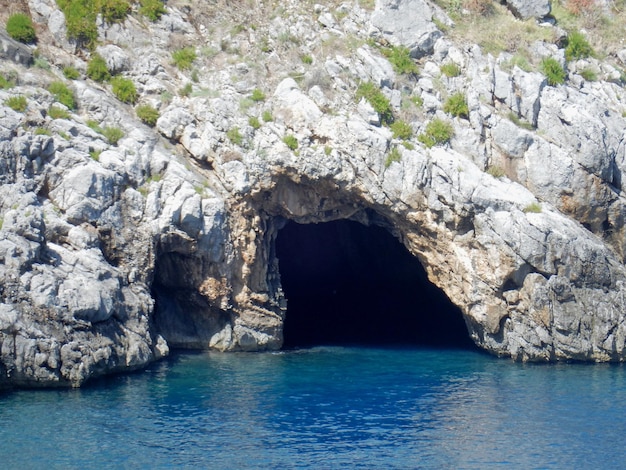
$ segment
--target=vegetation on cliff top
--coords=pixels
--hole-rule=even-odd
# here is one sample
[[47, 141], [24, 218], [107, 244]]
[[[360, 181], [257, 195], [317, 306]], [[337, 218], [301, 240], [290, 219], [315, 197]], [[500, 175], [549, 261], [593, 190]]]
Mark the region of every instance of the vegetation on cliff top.
[[[98, 35], [96, 20], [100, 13], [106, 23], [123, 22], [131, 11], [131, 3], [126, 0], [55, 0], [65, 16], [68, 35], [82, 46], [90, 48], [95, 47]], [[145, 16], [152, 21], [158, 20], [166, 11], [162, 0], [140, 0], [139, 13]]]
[[[554, 44], [560, 42], [559, 29], [543, 27], [534, 18], [524, 21], [516, 19], [504, 5], [490, 0], [434, 0], [438, 5], [443, 8], [454, 21], [454, 25], [449, 27], [437, 22], [442, 30], [446, 31], [449, 37], [460, 43], [474, 43], [480, 45], [484, 51], [497, 55], [502, 52], [508, 52], [524, 59], [527, 65], [538, 68], [540, 64], [532, 50], [533, 44], [537, 41], [543, 41]], [[604, 4], [588, 0], [553, 0], [551, 4], [551, 13], [559, 27], [567, 32], [567, 42], [566, 57], [568, 61], [596, 55], [593, 51], [601, 51], [602, 58], [614, 55], [623, 48], [623, 26], [626, 22], [626, 13], [625, 2], [621, 0]]]

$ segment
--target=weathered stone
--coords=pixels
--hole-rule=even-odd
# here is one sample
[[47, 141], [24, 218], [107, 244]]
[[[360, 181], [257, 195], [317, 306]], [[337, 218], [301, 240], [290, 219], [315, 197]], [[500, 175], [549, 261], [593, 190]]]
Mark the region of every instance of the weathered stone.
[[510, 11], [517, 17], [523, 20], [526, 20], [530, 18], [542, 18], [548, 15], [551, 10], [550, 0], [507, 0], [506, 4]]
[[108, 44], [96, 47], [96, 52], [104, 59], [111, 74], [115, 75], [128, 70], [130, 63], [130, 59], [127, 53], [121, 48], [113, 44]]
[[[29, 98], [24, 114], [0, 105], [0, 386], [79, 385], [97, 375], [138, 368], [167, 354], [170, 347], [214, 348], [227, 351], [281, 348], [286, 307], [276, 251], [277, 234], [287, 221], [317, 223], [346, 219], [381, 226], [393, 233], [422, 264], [430, 278], [461, 310], [471, 338], [483, 349], [519, 360], [550, 360], [626, 361], [625, 279], [626, 221], [623, 174], [626, 169], [623, 90], [616, 82], [617, 68], [597, 58], [570, 64], [571, 82], [549, 87], [543, 74], [513, 68], [509, 53], [494, 57], [475, 46], [444, 39], [431, 20], [432, 8], [419, 0], [379, 0], [371, 17], [364, 9], [342, 5], [332, 13], [323, 5], [314, 6], [317, 15], [303, 14], [297, 1], [283, 5], [294, 22], [259, 17], [257, 29], [231, 35], [224, 43], [209, 32], [216, 19], [194, 3], [180, 10], [172, 4], [161, 21], [141, 23], [135, 15], [116, 25], [98, 21], [100, 47], [111, 68], [124, 73], [136, 83], [141, 103], [150, 103], [161, 112], [155, 130], [139, 122], [132, 108], [112, 95], [110, 87], [82, 79], [71, 82], [79, 107], [66, 118], [51, 119], [47, 112], [54, 99], [46, 89], [52, 77], [0, 58], [18, 76], [17, 87], [0, 91], [0, 103], [17, 94]], [[53, 0], [29, 1], [37, 25], [54, 36], [53, 44], [41, 44], [55, 76], [61, 76], [61, 64], [86, 65], [66, 40], [63, 16]], [[395, 119], [406, 120], [417, 135], [404, 141], [394, 136], [367, 101], [354, 99], [359, 82], [374, 81], [391, 103]], [[419, 77], [397, 75], [381, 51], [370, 46], [352, 47], [354, 37], [365, 42], [368, 29], [378, 42], [408, 47], [415, 58], [433, 54], [421, 64]], [[450, 123], [455, 131], [448, 143], [427, 148], [417, 138], [434, 116]], [[190, 44], [198, 46], [193, 72], [172, 67], [171, 50]], [[468, 99], [469, 119], [451, 117], [442, 111], [446, 98], [459, 91]], [[563, 50], [552, 44], [535, 43], [530, 46], [536, 57], [554, 57], [564, 64]], [[99, 127], [120, 127], [126, 136], [112, 146], [89, 120]], [[453, 79], [441, 75], [441, 65], [455, 62], [464, 72]], [[598, 71], [599, 80], [592, 83], [575, 78], [588, 65]], [[290, 43], [298, 45], [297, 54], [314, 55], [312, 65], [295, 60]], [[252, 89], [261, 88], [268, 98], [256, 102], [249, 99]], [[484, 170], [499, 166], [505, 175], [497, 179]], [[194, 93], [179, 97], [178, 90], [190, 82]], [[297, 149], [284, 143], [286, 135], [295, 138]], [[226, 134], [237, 127], [242, 139]], [[438, 9], [438, 21], [451, 24]]]
[[0, 58], [5, 59], [27, 66], [33, 62], [33, 57], [31, 49], [27, 46], [16, 41], [7, 35], [4, 31], [0, 31]]
[[377, 0], [376, 7], [371, 20], [378, 33], [392, 44], [409, 48], [412, 57], [419, 58], [433, 52], [434, 44], [443, 35], [432, 22], [432, 10], [424, 0]]

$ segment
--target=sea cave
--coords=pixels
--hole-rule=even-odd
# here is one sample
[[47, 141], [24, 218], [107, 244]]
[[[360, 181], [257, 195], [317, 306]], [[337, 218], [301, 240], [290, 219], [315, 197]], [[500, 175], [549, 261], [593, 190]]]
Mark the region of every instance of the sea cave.
[[422, 265], [386, 228], [374, 225], [368, 226], [349, 220], [337, 220], [318, 224], [300, 224], [290, 221], [277, 233], [276, 246], [281, 282], [287, 302], [283, 347], [287, 349], [320, 345], [416, 346], [473, 348], [460, 308], [451, 302], [441, 290], [430, 282]]

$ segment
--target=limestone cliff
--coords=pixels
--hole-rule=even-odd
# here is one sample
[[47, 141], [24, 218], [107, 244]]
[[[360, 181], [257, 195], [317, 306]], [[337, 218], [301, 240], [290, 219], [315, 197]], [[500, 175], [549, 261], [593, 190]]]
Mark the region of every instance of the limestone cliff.
[[[420, 0], [361, 2], [168, 2], [163, 15], [153, 22], [140, 15], [138, 4], [124, 21], [108, 22], [98, 15], [96, 48], [83, 48], [68, 36], [64, 15], [53, 0], [31, 0], [19, 5], [33, 17], [38, 34], [37, 55], [3, 36], [2, 76], [13, 85], [0, 90], [0, 253], [0, 386], [78, 386], [95, 375], [143, 367], [177, 347], [254, 351], [280, 348], [286, 308], [274, 246], [278, 230], [289, 220], [308, 223], [345, 219], [386, 227], [421, 261], [430, 278], [462, 311], [472, 340], [494, 354], [521, 360], [622, 361], [626, 359], [624, 198], [622, 172], [626, 167], [624, 140], [626, 99], [618, 65], [624, 50], [602, 61], [592, 58], [565, 60], [560, 26], [543, 23], [554, 39], [531, 42], [533, 57], [549, 57], [566, 66], [569, 77], [565, 84], [553, 84], [535, 67], [519, 67], [510, 52], [489, 53], [477, 44], [457, 41], [453, 19], [439, 6]], [[106, 61], [109, 71], [133, 81], [138, 95], [127, 104], [117, 99], [110, 84], [87, 78], [87, 67], [96, 52]], [[551, 9], [547, 2], [515, 2], [508, 6], [520, 18], [544, 17]], [[389, 104], [390, 120], [362, 96], [361, 84], [370, 82]], [[77, 108], [65, 108], [48, 85], [59, 80], [71, 88]], [[448, 123], [454, 133], [434, 146], [427, 138], [429, 123]], [[415, 69], [395, 70], [388, 53], [408, 50]], [[153, 128], [139, 120], [133, 105], [149, 105], [159, 112]], [[177, 67], [171, 53], [186, 48], [195, 51], [190, 67]], [[453, 118], [446, 98], [461, 94], [468, 109]], [[7, 100], [23, 95], [27, 108], [14, 110]], [[77, 80], [66, 79], [61, 71], [70, 66], [80, 72]], [[580, 73], [592, 67], [598, 77], [586, 81]], [[408, 133], [388, 125], [392, 120], [408, 124]]]

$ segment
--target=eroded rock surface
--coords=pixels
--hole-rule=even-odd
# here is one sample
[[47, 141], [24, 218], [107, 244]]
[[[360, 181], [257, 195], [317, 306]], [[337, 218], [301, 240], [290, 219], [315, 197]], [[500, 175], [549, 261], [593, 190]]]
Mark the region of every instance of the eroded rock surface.
[[[25, 95], [29, 104], [23, 113], [0, 105], [0, 386], [78, 386], [93, 376], [141, 367], [167, 354], [170, 347], [258, 350], [280, 349], [287, 304], [282, 291], [274, 240], [286, 220], [308, 223], [345, 219], [386, 227], [422, 263], [430, 278], [462, 311], [473, 342], [494, 354], [522, 360], [624, 361], [626, 354], [624, 239], [625, 95], [610, 65], [596, 64], [602, 75], [597, 82], [584, 82], [571, 63], [569, 84], [550, 87], [542, 73], [511, 66], [511, 55], [491, 56], [473, 45], [455, 46], [431, 21], [441, 10], [417, 0], [378, 1], [372, 12], [353, 4], [320, 4], [305, 13], [298, 2], [285, 2], [279, 16], [268, 5], [255, 12], [236, 4], [228, 11], [167, 3], [167, 13], [156, 23], [141, 22], [135, 15], [120, 24], [98, 24], [101, 43], [98, 50], [110, 67], [136, 83], [140, 103], [155, 106], [160, 115], [153, 128], [141, 123], [130, 106], [117, 100], [108, 86], [84, 78], [66, 82], [74, 92], [79, 107], [54, 120], [48, 112], [55, 99], [46, 89], [68, 64], [84, 72], [87, 57], [77, 52], [52, 1], [29, 2], [39, 27], [49, 24], [49, 43], [40, 44], [52, 66], [48, 73], [6, 59], [2, 62], [17, 84], [0, 92], [0, 103], [12, 96]], [[357, 86], [370, 80], [389, 101], [394, 117], [408, 121], [414, 134], [405, 142], [394, 136], [368, 101], [355, 99]], [[397, 74], [383, 53], [367, 39], [410, 48], [413, 58], [421, 58], [419, 75]], [[449, 122], [455, 130], [450, 142], [428, 148], [416, 138], [435, 117]], [[170, 51], [193, 44], [198, 54], [192, 69], [180, 71], [172, 63]], [[442, 111], [446, 97], [462, 92], [468, 103], [467, 118], [454, 118]], [[564, 62], [563, 51], [552, 44], [538, 44], [537, 49]], [[461, 72], [452, 78], [441, 73], [442, 64], [455, 64]], [[115, 144], [104, 135], [112, 127], [125, 133]], [[254, 28], [244, 27], [251, 18], [266, 18]], [[219, 24], [244, 25], [221, 30]]]

